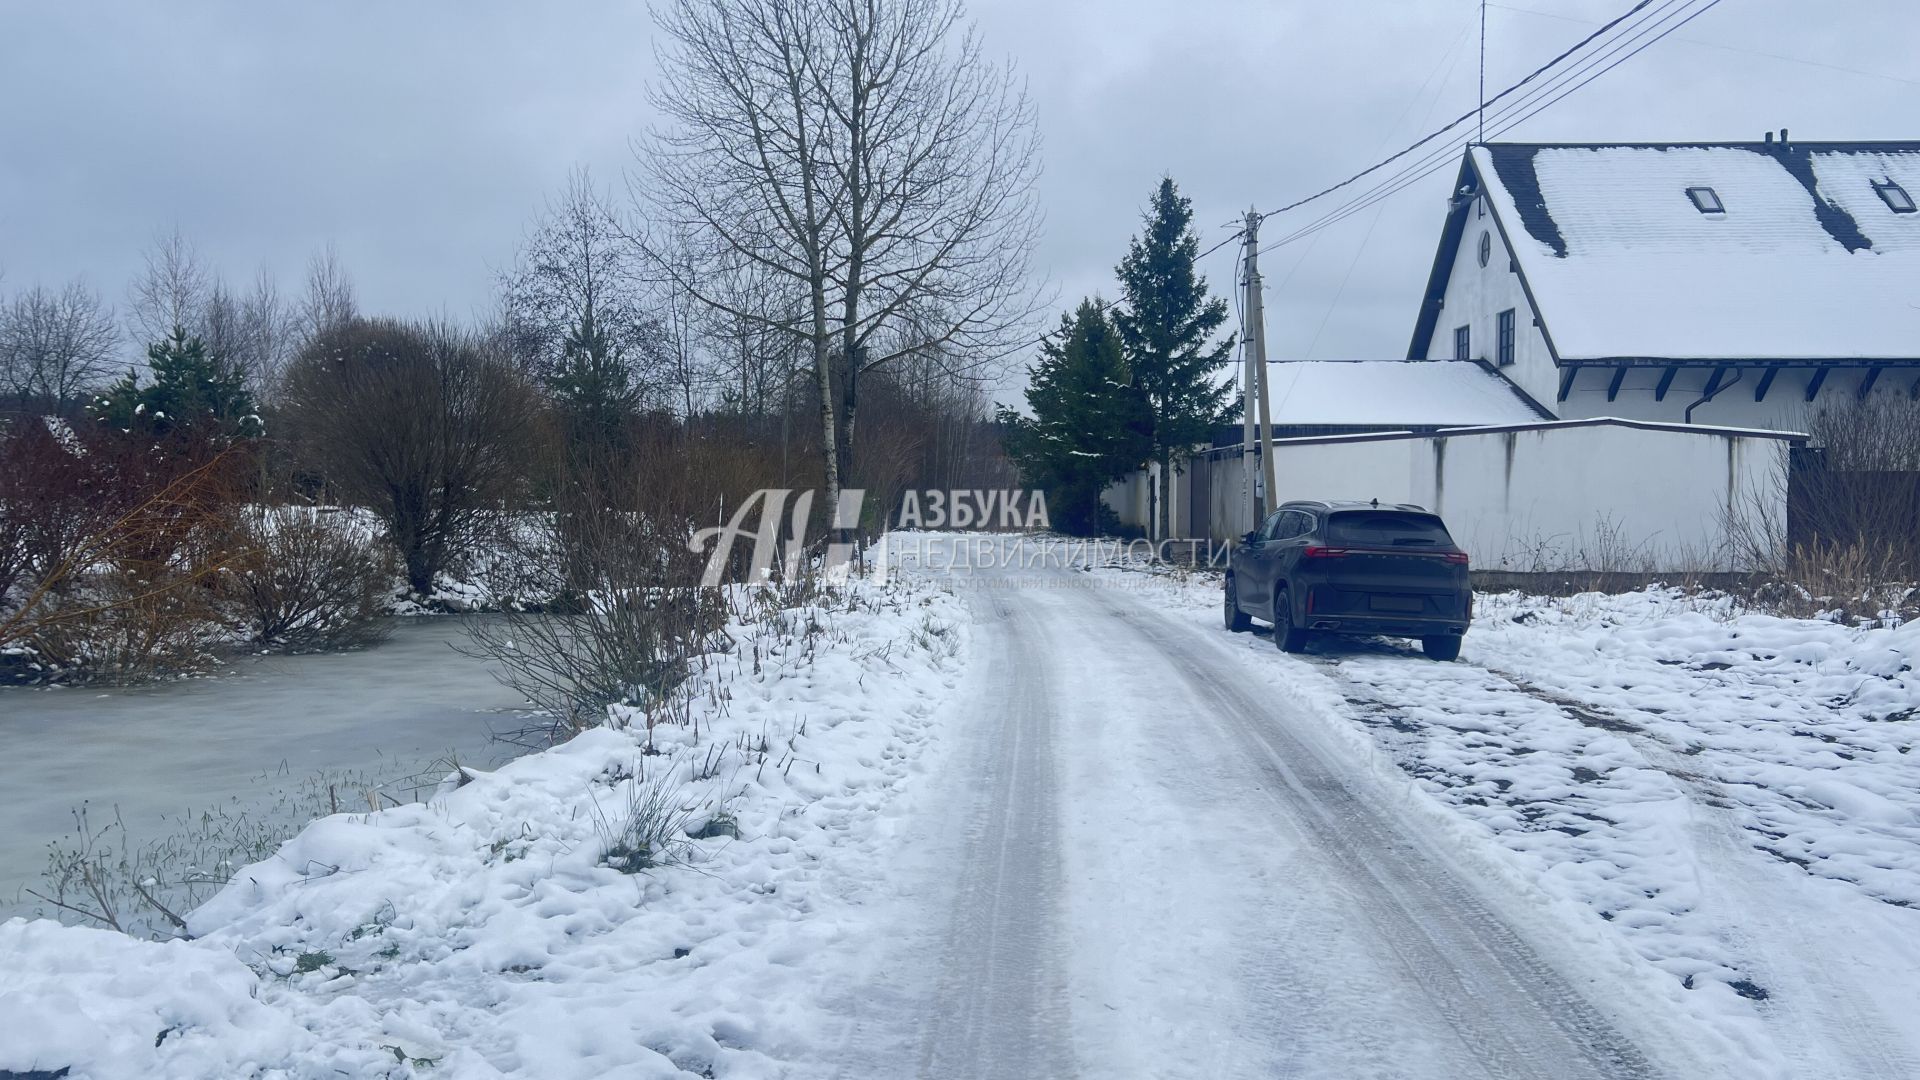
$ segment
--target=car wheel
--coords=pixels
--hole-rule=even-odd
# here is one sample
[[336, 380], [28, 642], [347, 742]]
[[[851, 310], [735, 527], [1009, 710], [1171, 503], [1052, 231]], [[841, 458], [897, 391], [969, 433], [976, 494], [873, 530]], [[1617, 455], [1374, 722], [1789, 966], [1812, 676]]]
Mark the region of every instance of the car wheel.
[[1224, 620], [1226, 629], [1230, 632], [1237, 633], [1245, 632], [1251, 628], [1251, 620], [1240, 608], [1237, 601], [1237, 589], [1233, 576], [1227, 576], [1224, 585]]
[[1422, 638], [1421, 642], [1424, 653], [1434, 661], [1448, 662], [1458, 659], [1463, 639], [1460, 635], [1444, 635]]
[[1274, 639], [1277, 646], [1283, 652], [1296, 653], [1304, 651], [1308, 635], [1305, 630], [1295, 628], [1292, 619], [1290, 596], [1286, 590], [1282, 589], [1276, 594], [1274, 602]]

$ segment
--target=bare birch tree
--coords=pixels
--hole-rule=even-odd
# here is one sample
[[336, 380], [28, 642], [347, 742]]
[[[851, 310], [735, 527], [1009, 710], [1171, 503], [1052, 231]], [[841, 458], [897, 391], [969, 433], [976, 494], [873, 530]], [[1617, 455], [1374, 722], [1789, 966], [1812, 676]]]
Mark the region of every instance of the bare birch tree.
[[143, 271], [130, 287], [129, 306], [130, 329], [139, 351], [143, 352], [148, 345], [165, 340], [178, 329], [197, 336], [205, 332], [203, 322], [212, 285], [208, 272], [191, 243], [176, 229], [158, 236], [145, 254]]
[[790, 333], [809, 346], [820, 407], [827, 504], [834, 505], [851, 465], [862, 375], [915, 351], [950, 356], [969, 366], [1001, 358], [1023, 338], [1036, 308], [1028, 283], [1028, 256], [1038, 224], [1033, 195], [1039, 148], [1030, 105], [1009, 72], [985, 60], [958, 0], [670, 0], [657, 13], [666, 40], [656, 104], [673, 125], [646, 142], [647, 199], [653, 222], [693, 237], [715, 280], [753, 267], [803, 286], [806, 298], [799, 319], [739, 305], [678, 275], [675, 280], [710, 307]]
[[278, 292], [278, 285], [268, 271], [261, 269], [247, 294], [236, 293], [216, 279], [208, 290], [201, 311], [197, 331], [209, 353], [245, 373], [250, 388], [259, 399], [269, 393], [276, 384], [291, 348], [292, 318]]
[[517, 360], [539, 379], [550, 380], [563, 365], [567, 340], [585, 324], [597, 325], [640, 399], [656, 403], [671, 384], [659, 369], [667, 364], [662, 320], [650, 309], [643, 294], [644, 276], [627, 225], [585, 168], [576, 169], [564, 189], [530, 230], [514, 265], [499, 277], [503, 327]]
[[[807, 300], [799, 319], [772, 324], [807, 342], [819, 397], [828, 504], [837, 504], [840, 482], [831, 377], [828, 275], [832, 258], [832, 216], [841, 197], [818, 150], [826, 135], [826, 116], [814, 99], [810, 60], [821, 47], [816, 5], [807, 0], [675, 0], [655, 13], [667, 41], [654, 104], [676, 125], [649, 138], [645, 161], [651, 183], [644, 191], [655, 224], [690, 243], [689, 252], [719, 280], [757, 268], [802, 286]], [[726, 307], [720, 297], [683, 272], [678, 260], [654, 246], [648, 248], [662, 274], [711, 306]], [[751, 320], [757, 313], [735, 306], [731, 313]]]
[[297, 348], [302, 348], [330, 331], [338, 329], [353, 321], [359, 314], [355, 290], [333, 244], [329, 242], [321, 251], [313, 255], [309, 262], [305, 293], [293, 318]]

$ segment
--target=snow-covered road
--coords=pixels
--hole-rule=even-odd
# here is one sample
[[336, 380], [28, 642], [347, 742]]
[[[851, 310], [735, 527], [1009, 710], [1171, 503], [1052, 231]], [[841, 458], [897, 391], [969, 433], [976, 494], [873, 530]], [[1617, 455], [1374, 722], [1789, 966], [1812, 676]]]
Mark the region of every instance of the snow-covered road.
[[1233, 637], [1205, 633], [1108, 581], [1075, 571], [1042, 568], [971, 580], [977, 654], [944, 787], [923, 810], [915, 881], [900, 884], [902, 924], [875, 935], [884, 993], [849, 995], [864, 1012], [835, 1075], [949, 1077], [1609, 1077], [1663, 1075], [1696, 1067], [1657, 1018], [1632, 1005], [1616, 971], [1588, 970], [1574, 951], [1552, 947], [1553, 925], [1489, 897], [1487, 887], [1401, 812], [1396, 786], [1355, 768], [1298, 705], [1261, 691]]

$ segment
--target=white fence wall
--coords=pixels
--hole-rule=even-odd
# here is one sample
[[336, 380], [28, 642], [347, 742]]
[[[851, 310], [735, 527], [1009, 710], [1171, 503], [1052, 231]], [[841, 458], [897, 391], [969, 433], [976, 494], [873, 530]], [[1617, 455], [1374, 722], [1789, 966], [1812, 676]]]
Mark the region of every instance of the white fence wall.
[[1439, 512], [1478, 568], [1524, 570], [1574, 569], [1664, 572], [1735, 569], [1725, 530], [1731, 515], [1756, 515], [1771, 536], [1784, 536], [1786, 507], [1784, 474], [1787, 439], [1715, 431], [1683, 432], [1610, 425], [1552, 427], [1410, 440], [1413, 500]]
[[[1341, 442], [1282, 440], [1275, 442], [1275, 469], [1276, 503], [1304, 499], [1379, 499], [1383, 502], [1408, 502], [1413, 485], [1408, 446], [1406, 440]], [[1191, 522], [1193, 537], [1210, 535], [1219, 540], [1239, 536], [1254, 528], [1247, 515], [1245, 490], [1242, 485], [1242, 460], [1237, 451], [1195, 463], [1192, 467], [1209, 469], [1207, 520]]]
[[[1412, 502], [1438, 511], [1478, 568], [1520, 570], [1714, 571], [1735, 569], [1725, 535], [1729, 517], [1740, 514], [1772, 536], [1785, 535], [1787, 438], [1774, 434], [1707, 428], [1677, 430], [1602, 421], [1420, 436], [1287, 440], [1275, 443], [1277, 501], [1310, 499]], [[1175, 476], [1176, 535], [1234, 539], [1249, 530], [1237, 452], [1194, 462], [1208, 471], [1206, 519], [1183, 526], [1191, 472]], [[1145, 525], [1144, 472], [1110, 489], [1108, 500], [1129, 524]]]

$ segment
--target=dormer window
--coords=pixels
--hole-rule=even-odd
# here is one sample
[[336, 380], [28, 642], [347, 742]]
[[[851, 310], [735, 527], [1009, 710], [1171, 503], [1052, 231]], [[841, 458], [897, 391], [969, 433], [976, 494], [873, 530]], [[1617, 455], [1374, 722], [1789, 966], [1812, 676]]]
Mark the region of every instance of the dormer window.
[[1906, 214], [1916, 212], [1916, 205], [1913, 198], [1897, 183], [1890, 180], [1883, 182], [1872, 182], [1876, 192], [1895, 214]]
[[1702, 186], [1686, 188], [1686, 193], [1698, 211], [1704, 214], [1717, 215], [1726, 213], [1723, 203], [1713, 188]]

